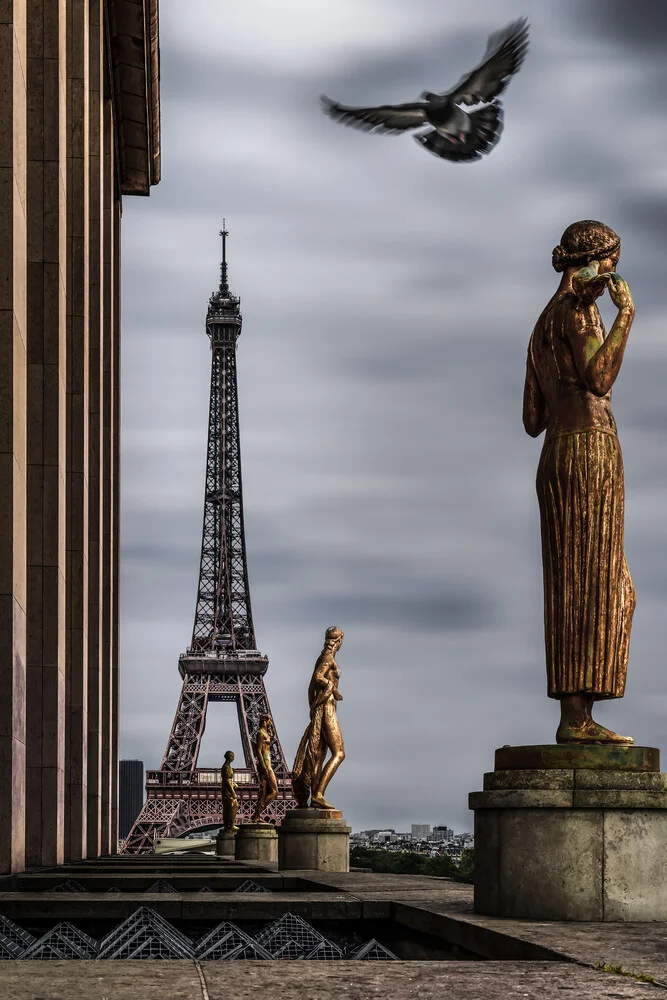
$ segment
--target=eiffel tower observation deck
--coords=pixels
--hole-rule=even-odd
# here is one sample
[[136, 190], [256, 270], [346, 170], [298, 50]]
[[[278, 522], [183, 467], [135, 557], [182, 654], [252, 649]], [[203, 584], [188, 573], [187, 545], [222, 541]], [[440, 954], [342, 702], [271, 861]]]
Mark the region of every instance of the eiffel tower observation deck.
[[[269, 659], [257, 649], [251, 607], [244, 530], [236, 354], [236, 346], [243, 325], [239, 298], [231, 293], [228, 282], [227, 231], [223, 221], [220, 284], [209, 300], [206, 327], [211, 347], [211, 379], [201, 558], [193, 632], [189, 647], [178, 659], [183, 688], [160, 769], [146, 772], [146, 801], [122, 848], [125, 853], [151, 852], [155, 838], [178, 837], [192, 830], [222, 826], [221, 767], [197, 768], [200, 744], [205, 729], [207, 708], [210, 701], [236, 702], [245, 768], [235, 768], [239, 806], [237, 823], [249, 820], [258, 788], [255, 739], [262, 715], [271, 714], [264, 683]], [[276, 733], [270, 751], [280, 793], [263, 818], [278, 824], [293, 805], [290, 774]], [[220, 746], [220, 763], [227, 747]]]

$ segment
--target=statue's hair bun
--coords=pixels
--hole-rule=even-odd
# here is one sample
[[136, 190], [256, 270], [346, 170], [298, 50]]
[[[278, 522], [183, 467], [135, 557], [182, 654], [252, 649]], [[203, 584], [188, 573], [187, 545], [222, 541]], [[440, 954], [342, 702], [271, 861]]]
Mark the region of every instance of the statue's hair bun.
[[568, 255], [562, 244], [558, 244], [552, 251], [552, 264], [555, 271], [561, 272], [565, 269]]

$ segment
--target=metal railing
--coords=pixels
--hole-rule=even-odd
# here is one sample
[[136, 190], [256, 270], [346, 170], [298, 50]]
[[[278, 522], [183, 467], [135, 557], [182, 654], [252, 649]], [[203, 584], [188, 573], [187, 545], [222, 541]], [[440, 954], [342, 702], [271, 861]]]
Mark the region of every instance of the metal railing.
[[[146, 770], [146, 785], [152, 788], [171, 785], [198, 786], [215, 786], [221, 784], [221, 769], [199, 768], [192, 771], [172, 772], [157, 770]], [[234, 769], [234, 779], [237, 786], [250, 785], [258, 783], [257, 775], [249, 769]], [[277, 775], [278, 786], [291, 786], [291, 778], [283, 775]]]

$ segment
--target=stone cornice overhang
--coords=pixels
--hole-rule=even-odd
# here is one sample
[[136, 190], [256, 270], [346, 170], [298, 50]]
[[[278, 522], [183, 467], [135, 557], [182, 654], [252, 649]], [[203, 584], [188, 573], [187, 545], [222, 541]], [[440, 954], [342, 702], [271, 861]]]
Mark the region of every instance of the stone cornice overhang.
[[108, 53], [117, 142], [118, 173], [121, 195], [149, 195], [151, 186], [160, 181], [159, 0], [105, 0], [108, 34]]

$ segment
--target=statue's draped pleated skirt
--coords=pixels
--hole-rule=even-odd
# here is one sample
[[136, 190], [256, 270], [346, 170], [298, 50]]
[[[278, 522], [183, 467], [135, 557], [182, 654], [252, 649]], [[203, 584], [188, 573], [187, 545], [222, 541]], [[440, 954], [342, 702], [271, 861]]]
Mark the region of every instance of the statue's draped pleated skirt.
[[623, 697], [626, 681], [631, 623], [636, 600], [634, 588], [624, 553], [624, 481], [622, 455], [616, 434], [599, 429], [555, 434], [545, 441], [536, 477], [541, 520], [544, 584], [544, 599], [548, 694], [552, 697], [576, 693], [590, 693], [601, 699]]

